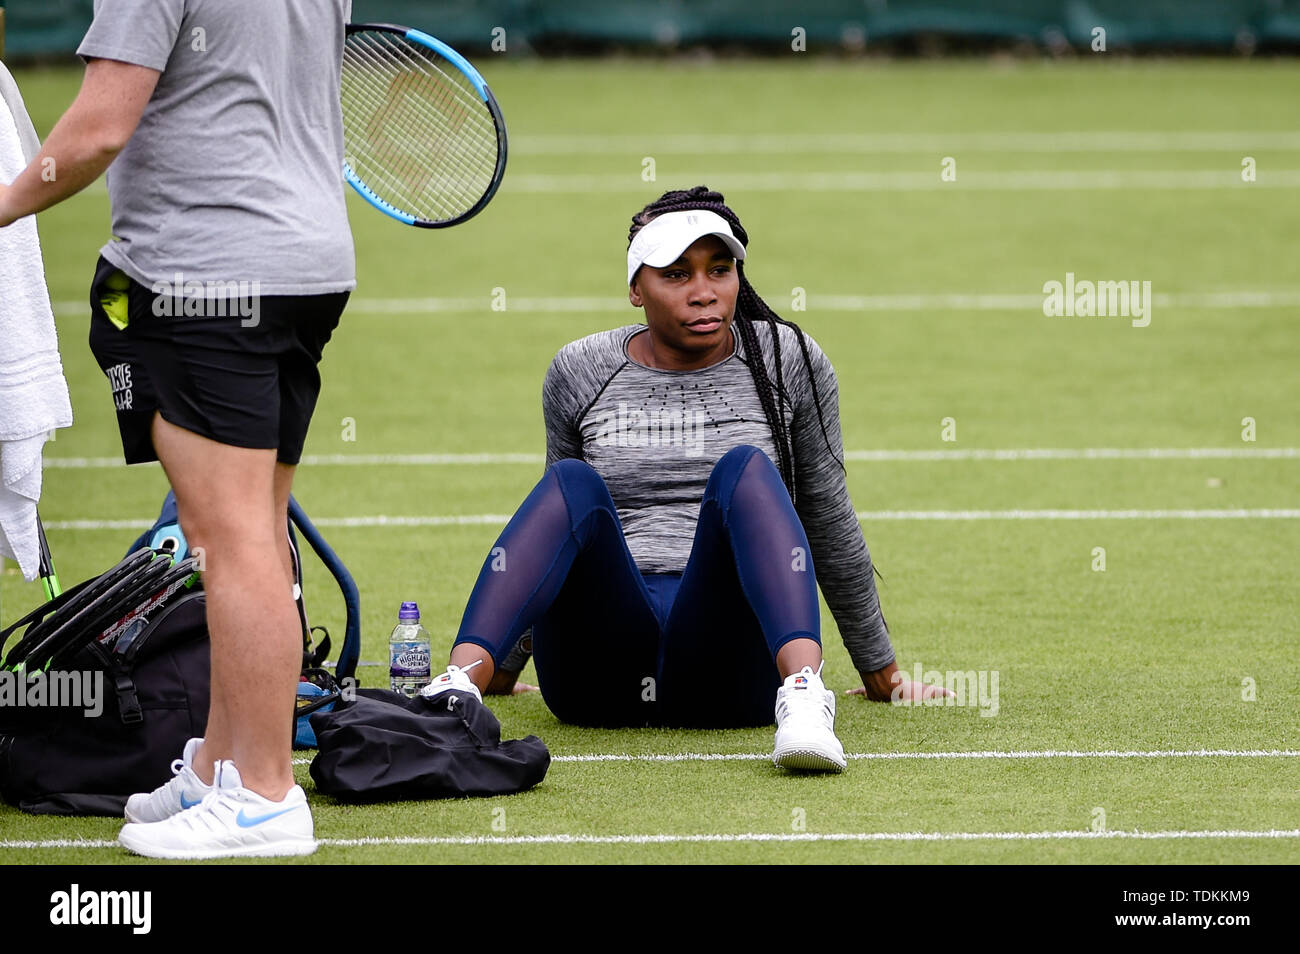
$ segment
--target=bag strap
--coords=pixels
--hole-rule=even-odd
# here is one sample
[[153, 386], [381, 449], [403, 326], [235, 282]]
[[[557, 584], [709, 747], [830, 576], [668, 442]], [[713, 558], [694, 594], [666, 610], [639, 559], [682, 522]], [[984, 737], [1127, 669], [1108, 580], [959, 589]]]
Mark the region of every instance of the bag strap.
[[334, 577], [344, 595], [346, 610], [346, 625], [343, 645], [340, 649], [334, 675], [340, 680], [354, 678], [360, 655], [361, 635], [360, 598], [355, 581], [341, 560], [313, 524], [295, 498], [291, 496], [289, 502], [290, 519]]
[[298, 694], [296, 701], [294, 716], [294, 725], [297, 726], [299, 720], [340, 700], [343, 694], [339, 684], [328, 670], [321, 668], [309, 668], [303, 672], [300, 681], [309, 683], [321, 691], [321, 695], [315, 696]]
[[[203, 599], [206, 594], [200, 589], [192, 589], [166, 606], [161, 613], [154, 617], [126, 648], [125, 652], [107, 651], [97, 642], [92, 642], [89, 647], [113, 681], [118, 701], [119, 715], [123, 724], [133, 724], [143, 720], [143, 714], [133, 676], [136, 657], [158, 628], [177, 610], [194, 600]], [[191, 559], [184, 562], [196, 562]]]
[[311, 633], [322, 633], [320, 639], [309, 645], [304, 652], [303, 671], [322, 668], [328, 659], [331, 646], [331, 639], [327, 628], [323, 626], [316, 626], [311, 628]]

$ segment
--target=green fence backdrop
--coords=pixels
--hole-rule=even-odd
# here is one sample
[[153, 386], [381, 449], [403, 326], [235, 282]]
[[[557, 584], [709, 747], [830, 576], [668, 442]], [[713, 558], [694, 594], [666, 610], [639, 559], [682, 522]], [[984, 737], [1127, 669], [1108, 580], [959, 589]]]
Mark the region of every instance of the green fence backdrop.
[[[1096, 27], [1104, 28], [1108, 48], [1221, 48], [1294, 47], [1300, 43], [1300, 0], [812, 0], [802, 3], [771, 0], [395, 0], [354, 0], [354, 19], [401, 23], [422, 28], [466, 50], [489, 49], [495, 38], [510, 53], [563, 44], [598, 48], [604, 45], [668, 47], [728, 43], [774, 48], [791, 44], [794, 29], [801, 28], [808, 50], [870, 46], [920, 34], [1011, 40], [1026, 39], [1049, 46], [1068, 43], [1082, 49], [1092, 44]], [[93, 0], [0, 0], [8, 15], [8, 56], [15, 57], [64, 54], [73, 52], [91, 17]]]

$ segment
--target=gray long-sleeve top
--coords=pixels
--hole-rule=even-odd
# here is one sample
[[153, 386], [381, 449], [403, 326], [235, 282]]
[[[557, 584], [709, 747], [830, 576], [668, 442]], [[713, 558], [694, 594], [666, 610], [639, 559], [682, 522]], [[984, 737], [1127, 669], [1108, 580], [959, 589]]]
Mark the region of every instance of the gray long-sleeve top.
[[[682, 573], [689, 557], [704, 489], [714, 465], [730, 448], [747, 443], [761, 448], [775, 463], [777, 452], [748, 364], [750, 360], [737, 334], [734, 353], [715, 365], [690, 372], [647, 368], [629, 358], [628, 341], [646, 326], [633, 325], [594, 334], [566, 345], [556, 355], [544, 379], [543, 403], [547, 440], [547, 466], [565, 457], [585, 460], [602, 476], [617, 507], [631, 554], [642, 573]], [[823, 436], [806, 367], [793, 328], [781, 325], [782, 377], [791, 400], [785, 411], [792, 438], [797, 483], [796, 510], [808, 536], [815, 575], [857, 670], [874, 671], [895, 660], [873, 578], [872, 563], [839, 463], [843, 456], [836, 375], [830, 362], [811, 337], [806, 338], [826, 429]], [[771, 332], [761, 323], [756, 330], [769, 380], [776, 381]]]

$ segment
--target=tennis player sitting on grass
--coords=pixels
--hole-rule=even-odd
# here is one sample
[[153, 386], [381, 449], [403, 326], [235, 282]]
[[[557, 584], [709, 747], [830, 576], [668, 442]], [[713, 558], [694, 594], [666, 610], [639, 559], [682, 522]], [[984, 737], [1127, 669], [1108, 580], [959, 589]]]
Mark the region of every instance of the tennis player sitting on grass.
[[646, 322], [591, 335], [561, 348], [547, 372], [543, 390], [548, 470], [497, 539], [469, 599], [447, 670], [425, 693], [452, 688], [509, 692], [526, 657], [516, 650], [529, 627], [541, 693], [552, 712], [564, 722], [598, 726], [659, 725], [716, 728], [771, 724], [775, 705], [777, 727], [774, 763], [791, 769], [840, 771], [847, 762], [834, 730], [835, 696], [823, 686], [817, 585], [821, 585], [869, 699], [918, 698], [944, 690], [901, 680], [874, 585], [872, 562], [845, 485], [835, 371], [814, 341], [770, 310], [743, 275], [748, 235], [721, 196], [702, 187], [666, 194], [633, 217], [627, 258], [629, 301], [645, 311]]

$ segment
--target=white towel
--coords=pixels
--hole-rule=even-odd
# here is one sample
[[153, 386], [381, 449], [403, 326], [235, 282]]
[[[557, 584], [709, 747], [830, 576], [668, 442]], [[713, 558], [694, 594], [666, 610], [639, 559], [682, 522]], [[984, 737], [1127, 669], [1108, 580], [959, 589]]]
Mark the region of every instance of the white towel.
[[16, 83], [2, 62], [0, 62], [0, 97], [8, 106], [17, 128], [24, 155], [28, 163], [40, 150], [39, 138], [27, 112]]
[[[55, 324], [48, 294], [35, 218], [31, 216], [0, 230], [0, 555], [16, 559], [27, 581], [36, 578], [39, 562], [36, 507], [41, 491], [43, 445], [55, 429], [72, 425], [71, 405], [58, 348]], [[0, 64], [0, 182], [12, 183], [40, 147], [11, 77]]]

